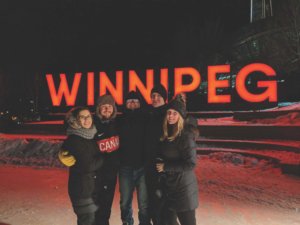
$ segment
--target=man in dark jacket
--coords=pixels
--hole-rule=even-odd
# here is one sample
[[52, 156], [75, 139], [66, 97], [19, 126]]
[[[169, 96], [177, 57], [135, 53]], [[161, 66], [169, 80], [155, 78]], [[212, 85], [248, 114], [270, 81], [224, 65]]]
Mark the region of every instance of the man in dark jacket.
[[104, 163], [103, 167], [99, 170], [97, 174], [96, 185], [96, 203], [98, 204], [99, 208], [96, 214], [96, 225], [109, 225], [109, 220], [111, 213], [111, 209], [114, 196], [118, 172], [120, 163], [119, 146], [119, 135], [117, 131], [116, 120], [115, 121], [117, 111], [114, 99], [111, 95], [104, 95], [99, 97], [97, 103], [96, 114], [94, 122], [98, 132], [95, 136], [95, 140], [97, 141], [100, 151], [103, 155], [104, 159]]
[[146, 119], [147, 120], [145, 130], [145, 159], [146, 163], [145, 167], [147, 188], [149, 199], [149, 211], [150, 215], [153, 225], [162, 225], [162, 213], [163, 203], [162, 198], [159, 191], [160, 187], [159, 180], [159, 175], [156, 170], [155, 165], [156, 159], [158, 155], [158, 151], [160, 142], [160, 138], [162, 135], [162, 126], [164, 117], [166, 112], [166, 108], [167, 92], [165, 88], [160, 84], [155, 86], [154, 86], [151, 92], [152, 107], [150, 109]]
[[121, 167], [119, 173], [120, 195], [121, 218], [124, 225], [133, 225], [134, 221], [132, 215], [132, 205], [133, 193], [136, 188], [137, 191], [137, 197], [139, 210], [138, 215], [140, 225], [150, 225], [150, 219], [148, 213], [148, 199], [144, 172], [143, 149], [143, 143], [145, 123], [145, 118], [141, 111], [141, 101], [139, 95], [135, 92], [131, 91], [126, 97], [125, 102], [125, 108], [123, 114], [120, 118], [119, 122], [120, 140]]

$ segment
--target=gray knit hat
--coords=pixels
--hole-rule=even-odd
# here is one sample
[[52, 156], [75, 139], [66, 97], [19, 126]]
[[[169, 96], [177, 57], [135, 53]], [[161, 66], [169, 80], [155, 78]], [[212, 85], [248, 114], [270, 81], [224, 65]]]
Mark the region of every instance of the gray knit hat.
[[97, 100], [96, 115], [101, 119], [102, 119], [102, 115], [101, 117], [99, 110], [102, 105], [108, 104], [113, 106], [113, 112], [110, 119], [114, 119], [115, 118], [117, 114], [117, 110], [114, 98], [110, 95], [109, 94], [105, 94], [105, 95], [100, 96]]

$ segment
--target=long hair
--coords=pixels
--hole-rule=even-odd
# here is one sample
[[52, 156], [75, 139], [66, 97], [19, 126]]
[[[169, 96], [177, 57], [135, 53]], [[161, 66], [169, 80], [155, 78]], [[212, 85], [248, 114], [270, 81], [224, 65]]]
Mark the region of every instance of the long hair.
[[184, 127], [184, 120], [181, 115], [179, 115], [179, 119], [175, 125], [173, 130], [171, 132], [173, 133], [169, 134], [168, 131], [168, 126], [167, 115], [166, 115], [163, 122], [163, 134], [160, 140], [163, 141], [167, 139], [169, 141], [173, 141], [177, 138], [176, 137], [180, 135]]

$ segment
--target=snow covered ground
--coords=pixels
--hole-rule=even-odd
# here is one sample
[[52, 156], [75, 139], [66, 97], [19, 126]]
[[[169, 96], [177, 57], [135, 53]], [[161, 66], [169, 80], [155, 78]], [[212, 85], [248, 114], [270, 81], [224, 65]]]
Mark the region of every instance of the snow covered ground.
[[262, 110], [265, 111], [275, 111], [273, 112], [280, 111], [294, 111], [292, 112], [287, 112], [285, 115], [279, 116], [275, 118], [253, 119], [248, 121], [242, 121], [234, 120], [233, 116], [229, 117], [217, 118], [206, 118], [198, 119], [198, 122], [199, 126], [204, 125], [217, 125], [221, 126], [224, 125], [229, 126], [227, 125], [234, 126], [251, 126], [251, 125], [255, 126], [259, 125], [272, 126], [277, 125], [275, 126], [280, 126], [280, 125], [284, 126], [288, 125], [289, 126], [300, 126], [300, 103], [297, 103], [282, 107], [277, 107], [272, 109], [266, 110]]
[[285, 102], [277, 104], [279, 105], [278, 107], [271, 109], [269, 109], [273, 111], [284, 110], [300, 110], [300, 102]]
[[[197, 210], [197, 224], [214, 225], [300, 225], [300, 179], [297, 177], [288, 176], [281, 174], [280, 170], [263, 161], [260, 162], [255, 166], [240, 164], [236, 165], [229, 161], [225, 161], [217, 157], [201, 156], [198, 160], [198, 165], [196, 169], [199, 184], [200, 198], [199, 196], [200, 206]], [[76, 219], [70, 204], [67, 193], [67, 170], [63, 168], [32, 167], [0, 165], [0, 178], [1, 182], [0, 189], [0, 225], [65, 225], [76, 224]], [[112, 225], [120, 224], [119, 194], [117, 189], [113, 206], [111, 222]], [[137, 206], [135, 200], [134, 207], [134, 213], [135, 219], [137, 222]]]
[[[300, 225], [300, 177], [282, 174], [280, 168], [266, 160], [243, 156], [237, 153], [229, 152], [218, 152], [206, 155], [198, 156], [198, 164], [196, 170], [199, 185], [200, 197], [199, 195], [200, 206], [197, 210], [197, 224], [210, 225]], [[76, 224], [76, 219], [67, 195], [67, 183], [68, 171], [57, 161], [57, 153], [60, 147], [63, 136], [38, 136], [6, 135], [0, 134], [0, 225], [67, 225]], [[198, 124], [227, 125], [249, 125], [253, 124], [278, 125], [300, 125], [300, 114], [296, 112], [273, 119], [267, 119], [256, 121], [238, 122], [230, 118], [200, 119]], [[285, 163], [296, 164], [300, 162], [300, 152], [272, 151], [253, 150], [252, 153], [264, 154], [282, 159]], [[120, 225], [119, 193], [117, 188], [113, 207], [111, 221], [111, 225]], [[135, 200], [134, 205], [135, 222], [137, 220], [137, 205]], [[289, 107], [289, 109], [300, 109], [300, 103]], [[299, 142], [291, 141], [294, 146], [299, 147]]]
[[[280, 169], [266, 160], [258, 159], [230, 152], [219, 152], [206, 155], [198, 156], [198, 164], [196, 171], [199, 184], [200, 198], [199, 196], [200, 206], [197, 210], [197, 218], [198, 224], [215, 225], [286, 225], [300, 225], [300, 178], [282, 174]], [[61, 140], [30, 139], [18, 138], [1, 138], [0, 143], [0, 195], [0, 225], [63, 225], [76, 224], [76, 219], [70, 204], [67, 193], [67, 170], [57, 160], [57, 152], [61, 144]], [[117, 189], [112, 214], [111, 225], [120, 224], [119, 194]], [[299, 154], [290, 153], [294, 155], [285, 156], [287, 161], [300, 159]], [[137, 206], [136, 201], [134, 205], [135, 213], [135, 218], [137, 221]], [[281, 154], [277, 150], [275, 154]]]

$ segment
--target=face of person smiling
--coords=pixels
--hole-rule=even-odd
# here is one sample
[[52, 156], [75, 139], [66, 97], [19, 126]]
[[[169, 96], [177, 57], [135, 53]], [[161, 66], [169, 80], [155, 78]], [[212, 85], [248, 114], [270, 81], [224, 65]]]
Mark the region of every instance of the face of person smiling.
[[171, 124], [176, 124], [178, 122], [180, 114], [179, 116], [179, 114], [176, 110], [170, 109], [168, 110], [167, 111], [167, 120], [168, 124], [173, 125]]
[[113, 113], [114, 108], [113, 107], [112, 105], [108, 104], [104, 104], [100, 106], [99, 111], [101, 112], [99, 112], [102, 117], [106, 119], [109, 119]]
[[134, 110], [140, 108], [140, 103], [138, 99], [128, 99], [126, 102], [126, 108], [132, 110]]
[[155, 108], [159, 107], [165, 104], [165, 102], [163, 98], [159, 93], [155, 92], [151, 94], [152, 106]]
[[92, 118], [91, 114], [89, 110], [83, 110], [79, 112], [78, 117], [79, 122], [81, 126], [82, 127], [86, 129], [87, 129], [91, 128], [92, 124]]

